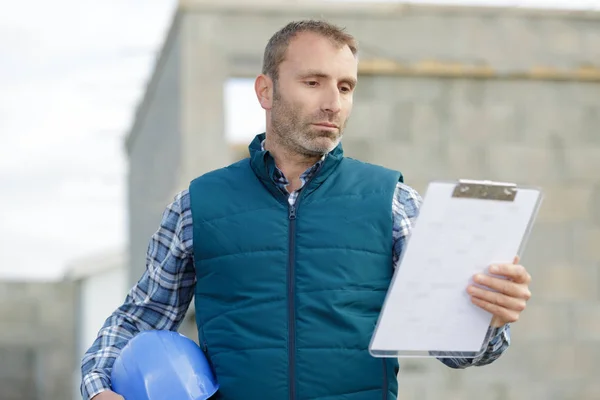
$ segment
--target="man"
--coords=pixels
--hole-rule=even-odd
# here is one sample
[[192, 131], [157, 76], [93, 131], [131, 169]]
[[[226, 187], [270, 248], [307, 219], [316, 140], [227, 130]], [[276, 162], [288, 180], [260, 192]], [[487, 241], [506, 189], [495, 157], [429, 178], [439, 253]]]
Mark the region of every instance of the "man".
[[[110, 391], [110, 369], [119, 351], [135, 333], [149, 329], [177, 329], [194, 294], [199, 343], [213, 366], [221, 387], [216, 397], [227, 400], [250, 399], [396, 399], [398, 363], [396, 359], [376, 359], [367, 352], [369, 341], [395, 268], [417, 215], [421, 199], [413, 189], [404, 184], [401, 173], [343, 157], [340, 141], [352, 107], [353, 95], [357, 82], [357, 44], [349, 34], [326, 22], [304, 21], [288, 24], [271, 38], [265, 49], [263, 72], [255, 81], [256, 96], [266, 113], [266, 133], [257, 136], [251, 144], [249, 158], [197, 178], [168, 207], [148, 249], [147, 271], [132, 289], [123, 305], [110, 316], [82, 362], [82, 393], [85, 399], [107, 400], [121, 398]], [[509, 278], [500, 279], [485, 275], [475, 280], [496, 291], [467, 287], [474, 304], [492, 312], [492, 338], [483, 355], [475, 359], [440, 359], [451, 368], [487, 365], [499, 357], [509, 345], [509, 323], [516, 321], [530, 296], [528, 285], [531, 278], [515, 258], [514, 264], [501, 265], [492, 273]]]

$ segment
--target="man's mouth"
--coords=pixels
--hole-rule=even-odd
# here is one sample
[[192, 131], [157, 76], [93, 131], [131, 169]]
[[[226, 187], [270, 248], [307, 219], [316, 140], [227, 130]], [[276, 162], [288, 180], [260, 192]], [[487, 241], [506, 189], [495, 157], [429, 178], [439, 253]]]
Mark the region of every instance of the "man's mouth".
[[335, 124], [327, 122], [321, 122], [312, 124], [321, 128], [325, 128], [333, 130], [337, 130], [339, 127]]

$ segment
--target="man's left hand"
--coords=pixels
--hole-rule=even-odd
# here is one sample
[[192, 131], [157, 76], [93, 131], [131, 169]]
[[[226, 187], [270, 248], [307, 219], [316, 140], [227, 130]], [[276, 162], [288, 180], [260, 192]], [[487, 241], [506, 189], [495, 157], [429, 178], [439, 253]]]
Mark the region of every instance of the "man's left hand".
[[500, 278], [485, 274], [478, 274], [474, 276], [474, 282], [493, 290], [471, 285], [467, 288], [467, 292], [471, 295], [471, 299], [474, 304], [491, 313], [493, 316], [491, 323], [492, 327], [500, 327], [506, 324], [518, 321], [520, 314], [526, 309], [526, 303], [531, 297], [531, 293], [529, 289], [529, 285], [531, 281], [531, 277], [524, 267], [519, 264], [519, 257], [515, 257], [513, 264], [495, 265], [490, 267], [489, 272], [493, 275], [500, 276]]

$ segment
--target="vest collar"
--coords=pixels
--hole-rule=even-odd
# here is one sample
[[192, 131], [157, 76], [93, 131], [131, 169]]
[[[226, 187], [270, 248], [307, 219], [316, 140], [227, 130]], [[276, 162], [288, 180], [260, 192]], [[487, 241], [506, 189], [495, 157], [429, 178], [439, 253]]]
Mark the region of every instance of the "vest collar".
[[[249, 146], [250, 161], [252, 169], [256, 175], [271, 192], [276, 196], [282, 195], [281, 194], [273, 179], [276, 166], [274, 159], [267, 150], [263, 150], [261, 143], [266, 137], [266, 133], [262, 133], [255, 136]], [[312, 192], [330, 176], [344, 157], [342, 144], [340, 143], [330, 152], [326, 156], [320, 169], [312, 179], [308, 185], [303, 189]]]

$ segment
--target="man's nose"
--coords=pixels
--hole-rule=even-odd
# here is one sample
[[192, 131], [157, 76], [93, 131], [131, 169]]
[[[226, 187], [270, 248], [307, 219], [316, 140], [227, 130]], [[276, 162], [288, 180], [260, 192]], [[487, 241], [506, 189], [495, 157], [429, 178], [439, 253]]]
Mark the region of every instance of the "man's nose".
[[336, 86], [336, 88], [332, 90], [330, 88], [324, 95], [322, 106], [322, 110], [328, 113], [338, 113], [341, 109], [341, 97], [339, 91]]

